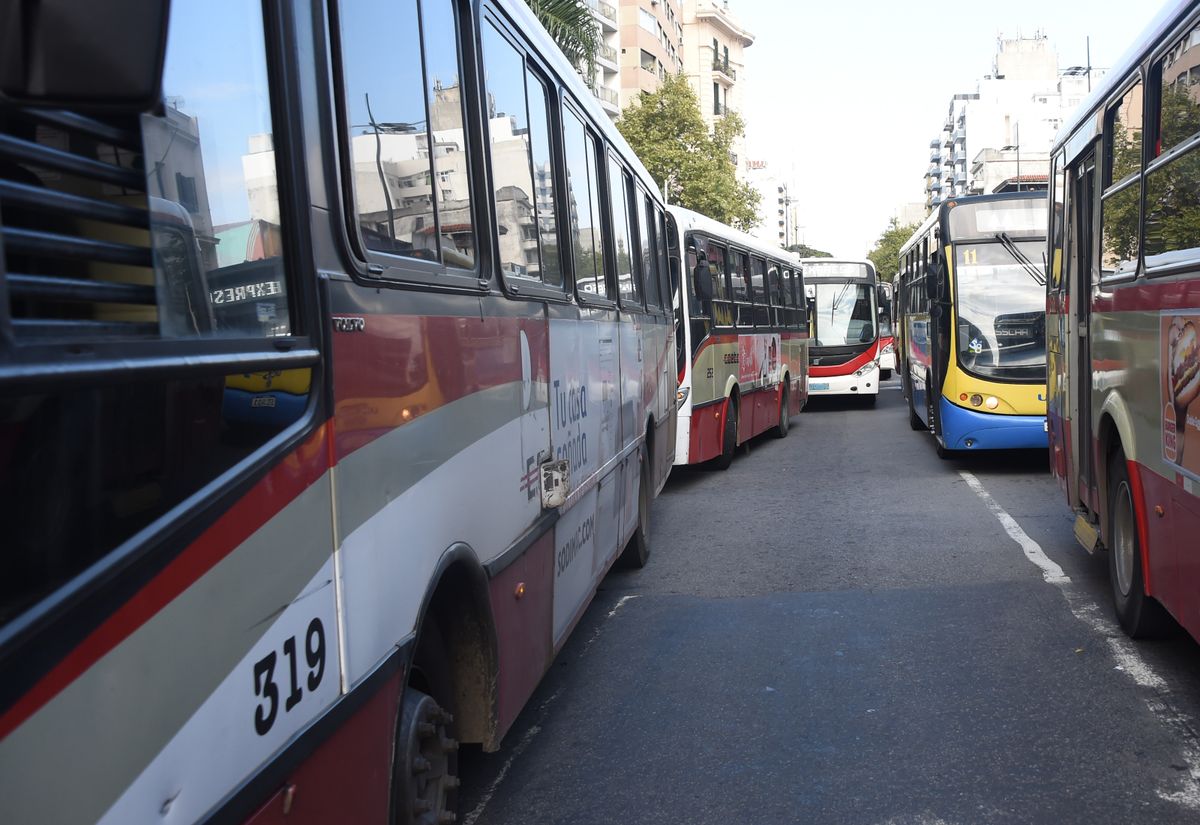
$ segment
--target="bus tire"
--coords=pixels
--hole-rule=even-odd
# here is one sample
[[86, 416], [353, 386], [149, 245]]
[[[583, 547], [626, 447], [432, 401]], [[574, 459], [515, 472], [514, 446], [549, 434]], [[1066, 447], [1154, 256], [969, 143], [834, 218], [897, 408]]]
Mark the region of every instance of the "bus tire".
[[928, 428], [916, 413], [913, 404], [911, 395], [907, 395], [906, 400], [908, 411], [910, 428], [914, 431], [927, 431]]
[[404, 689], [395, 745], [393, 788], [393, 821], [407, 825], [451, 821], [458, 815], [458, 743], [454, 736], [454, 717], [450, 709], [453, 696], [449, 665], [439, 629], [432, 616], [427, 616], [422, 627], [410, 674], [410, 683]]
[[738, 412], [738, 396], [734, 393], [726, 400], [727, 408], [724, 425], [722, 443], [722, 453], [713, 460], [713, 465], [716, 469], [725, 470], [731, 465], [737, 450]]
[[881, 369], [880, 376], [880, 380], [883, 381], [889, 380], [892, 376], [892, 370], [888, 369]]
[[1126, 460], [1122, 450], [1118, 447], [1112, 454], [1109, 461], [1108, 544], [1108, 567], [1115, 614], [1121, 627], [1133, 639], [1153, 638], [1163, 636], [1171, 627], [1170, 617], [1159, 602], [1146, 594], [1142, 566], [1141, 549]]
[[784, 381], [781, 396], [779, 422], [777, 426], [772, 430], [772, 434], [777, 438], [786, 438], [790, 427], [790, 405], [788, 381]]
[[627, 568], [640, 569], [645, 566], [650, 556], [651, 550], [649, 539], [650, 523], [651, 493], [652, 489], [649, 458], [644, 450], [641, 462], [638, 498], [638, 521], [634, 531], [619, 559], [621, 566]]

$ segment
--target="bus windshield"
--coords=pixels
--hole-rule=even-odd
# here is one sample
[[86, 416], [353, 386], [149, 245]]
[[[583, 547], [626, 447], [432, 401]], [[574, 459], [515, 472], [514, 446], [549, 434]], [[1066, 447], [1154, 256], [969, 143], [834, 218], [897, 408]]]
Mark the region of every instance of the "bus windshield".
[[819, 282], [815, 285], [815, 323], [814, 334], [816, 346], [840, 346], [869, 343], [876, 338], [873, 290], [869, 284], [848, 282]]
[[1023, 381], [1044, 380], [1046, 359], [1045, 338], [1045, 282], [1039, 264], [1045, 241], [1015, 240], [1000, 232], [995, 241], [956, 244], [955, 264], [958, 359], [963, 369], [979, 377]]

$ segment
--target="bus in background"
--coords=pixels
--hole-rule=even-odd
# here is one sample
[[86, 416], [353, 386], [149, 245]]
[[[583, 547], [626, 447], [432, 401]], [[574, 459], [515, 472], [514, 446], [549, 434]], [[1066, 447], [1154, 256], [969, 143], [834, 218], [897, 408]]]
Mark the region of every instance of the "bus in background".
[[880, 350], [879, 361], [881, 382], [890, 379], [896, 367], [895, 341], [893, 327], [893, 307], [894, 297], [893, 284], [882, 280], [879, 285], [880, 294], [879, 311], [879, 334]]
[[787, 436], [791, 416], [801, 412], [807, 397], [807, 360], [808, 332], [805, 291], [796, 256], [702, 215], [672, 205], [669, 233], [672, 252], [682, 250], [682, 276], [675, 294], [679, 356], [678, 420], [675, 464], [696, 464], [712, 460], [721, 470], [729, 467], [738, 445], [770, 429], [778, 438]]
[[[460, 741], [495, 750], [615, 562], [647, 563], [649, 508], [673, 465], [677, 414], [666, 210], [655, 183], [523, 0], [267, 3], [256, 0], [174, 0], [168, 3], [64, 0], [57, 18], [21, 6], [5, 16], [30, 52], [0, 94], [0, 515], [6, 564], [0, 602], [0, 823], [198, 823], [455, 822]], [[80, 54], [61, 19], [125, 21]], [[65, 794], [48, 776], [87, 777]]]
[[1200, 54], [1200, 13], [1193, 2], [1179, 2], [1166, 7], [1059, 134], [1051, 153], [1054, 201], [1045, 253], [1051, 264], [1047, 292], [1049, 365], [1048, 414], [1051, 468], [1076, 516], [1075, 535], [1088, 551], [1107, 548], [1112, 600], [1121, 626], [1132, 638], [1155, 635], [1169, 627], [1168, 613], [1195, 638], [1200, 638], [1200, 568], [1195, 561], [1200, 532], [1200, 293], [1200, 191], [1195, 184], [1200, 157], [1200, 88], [1192, 80]]
[[932, 432], [938, 454], [945, 459], [957, 451], [1045, 447], [1045, 278], [1040, 262], [1045, 241], [1046, 197], [1044, 192], [975, 196], [942, 202], [901, 249], [897, 323], [901, 344], [901, 382], [912, 429]]
[[874, 266], [868, 261], [841, 261], [828, 258], [808, 258], [800, 260], [810, 307], [809, 395], [855, 395], [863, 397], [873, 406], [879, 393], [880, 365], [879, 319], [881, 314], [882, 298]]

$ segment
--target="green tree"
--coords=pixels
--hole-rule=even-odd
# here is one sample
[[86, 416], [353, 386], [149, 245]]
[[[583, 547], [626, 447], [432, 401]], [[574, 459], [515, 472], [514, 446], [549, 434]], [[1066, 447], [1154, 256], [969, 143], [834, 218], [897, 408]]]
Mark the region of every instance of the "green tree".
[[919, 224], [900, 225], [896, 217], [892, 217], [887, 228], [881, 234], [872, 250], [867, 256], [874, 266], [881, 280], [891, 281], [899, 266], [899, 252], [901, 247], [918, 228]]
[[758, 221], [757, 209], [760, 197], [756, 189], [738, 180], [731, 150], [734, 140], [744, 133], [744, 122], [737, 113], [731, 111], [718, 121], [710, 134], [701, 116], [699, 100], [683, 75], [667, 75], [654, 93], [644, 92], [625, 109], [617, 123], [619, 129], [654, 178], [665, 183], [669, 201], [743, 230], [750, 230]]
[[527, 0], [528, 5], [571, 63], [582, 71], [589, 83], [595, 72], [595, 60], [601, 41], [599, 30], [588, 5], [582, 0]]
[[786, 250], [795, 254], [803, 258], [832, 257], [831, 253], [816, 249], [805, 244], [794, 244], [786, 247]]

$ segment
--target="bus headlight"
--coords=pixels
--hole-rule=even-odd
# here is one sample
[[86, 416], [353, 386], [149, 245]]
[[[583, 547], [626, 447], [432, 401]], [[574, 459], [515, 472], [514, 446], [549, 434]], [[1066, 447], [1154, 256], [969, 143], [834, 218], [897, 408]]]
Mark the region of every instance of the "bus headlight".
[[677, 402], [677, 409], [681, 408], [686, 401], [689, 395], [689, 388], [683, 387], [677, 390], [676, 398]]
[[894, 347], [893, 343], [887, 343], [883, 348], [881, 352], [882, 355], [894, 354]]
[[983, 402], [983, 398], [981, 394], [975, 393], [970, 396], [970, 401], [971, 405], [976, 407], [981, 406]]
[[872, 361], [862, 367], [853, 374], [857, 377], [860, 377], [873, 370], [878, 368], [878, 361]]
[[993, 396], [989, 396], [986, 400], [985, 405], [988, 409], [993, 410], [997, 409], [999, 402], [997, 398]]

